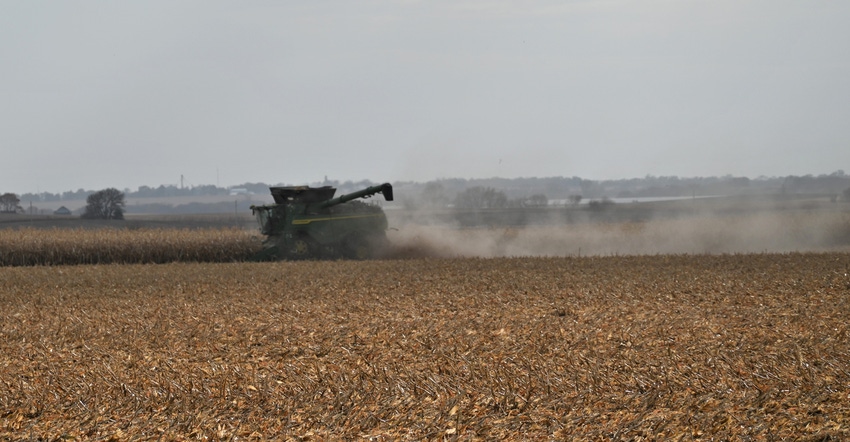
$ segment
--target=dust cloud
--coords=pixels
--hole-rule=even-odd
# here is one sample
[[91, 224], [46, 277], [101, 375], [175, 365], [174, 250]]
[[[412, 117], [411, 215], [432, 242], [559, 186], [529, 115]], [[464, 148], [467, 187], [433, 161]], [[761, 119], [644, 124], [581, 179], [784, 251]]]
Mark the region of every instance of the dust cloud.
[[[549, 222], [520, 226], [462, 227], [458, 224], [433, 222], [407, 222], [397, 225], [387, 233], [392, 246], [388, 254], [391, 258], [453, 257], [582, 256], [681, 254], [712, 254], [850, 251], [850, 214], [846, 211], [811, 212], [803, 211], [759, 211], [750, 213], [725, 213], [703, 212], [687, 216], [667, 217], [652, 217], [637, 221], [596, 221], [586, 219], [575, 222]], [[418, 220], [427, 219], [420, 213], [414, 218]]]

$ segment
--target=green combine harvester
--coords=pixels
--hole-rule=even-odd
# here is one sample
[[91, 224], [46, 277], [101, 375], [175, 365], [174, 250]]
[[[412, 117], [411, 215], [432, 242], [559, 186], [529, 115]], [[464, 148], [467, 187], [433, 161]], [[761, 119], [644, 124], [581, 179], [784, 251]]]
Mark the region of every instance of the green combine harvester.
[[260, 232], [268, 237], [263, 243], [263, 250], [251, 259], [258, 261], [289, 259], [335, 259], [339, 258], [366, 259], [379, 256], [388, 246], [386, 235], [388, 223], [382, 208], [376, 205], [354, 200], [381, 193], [388, 202], [393, 200], [392, 184], [385, 183], [334, 198], [336, 188], [329, 186], [314, 188], [307, 186], [269, 188], [276, 204], [250, 206], [260, 226]]

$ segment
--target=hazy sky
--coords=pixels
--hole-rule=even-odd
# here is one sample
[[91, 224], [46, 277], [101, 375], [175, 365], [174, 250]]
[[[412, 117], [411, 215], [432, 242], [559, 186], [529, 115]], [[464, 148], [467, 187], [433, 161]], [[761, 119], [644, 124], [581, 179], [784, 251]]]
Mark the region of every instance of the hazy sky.
[[0, 3], [0, 134], [4, 167], [0, 177], [0, 192], [60, 191], [179, 183], [232, 185], [249, 182], [300, 184], [324, 179], [390, 181], [446, 178], [576, 176], [592, 179], [641, 177], [647, 175], [709, 176], [730, 174], [749, 177], [820, 174], [850, 167], [850, 0], [723, 0], [425, 1], [60, 1], [8, 0]]

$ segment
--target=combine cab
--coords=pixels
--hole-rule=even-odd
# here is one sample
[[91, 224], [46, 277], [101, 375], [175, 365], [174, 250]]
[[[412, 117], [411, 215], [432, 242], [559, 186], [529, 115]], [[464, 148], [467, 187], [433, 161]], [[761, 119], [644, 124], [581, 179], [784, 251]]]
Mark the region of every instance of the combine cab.
[[334, 198], [336, 189], [329, 186], [313, 188], [307, 186], [270, 188], [275, 204], [251, 207], [263, 234], [267, 236], [263, 251], [254, 256], [253, 260], [345, 258], [364, 259], [377, 256], [386, 246], [387, 219], [382, 209], [378, 206], [355, 200], [381, 193], [388, 202], [393, 200], [392, 185], [386, 183]]

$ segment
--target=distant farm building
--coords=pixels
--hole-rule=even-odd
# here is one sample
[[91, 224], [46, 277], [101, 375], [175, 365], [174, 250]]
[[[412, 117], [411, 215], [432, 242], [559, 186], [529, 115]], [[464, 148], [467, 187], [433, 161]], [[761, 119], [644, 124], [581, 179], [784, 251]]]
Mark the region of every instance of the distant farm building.
[[54, 211], [53, 213], [54, 215], [67, 216], [72, 215], [72, 212], [67, 208], [65, 206], [61, 206], [61, 207]]

